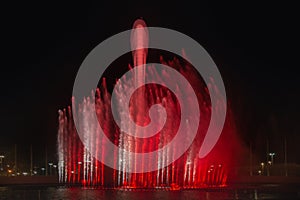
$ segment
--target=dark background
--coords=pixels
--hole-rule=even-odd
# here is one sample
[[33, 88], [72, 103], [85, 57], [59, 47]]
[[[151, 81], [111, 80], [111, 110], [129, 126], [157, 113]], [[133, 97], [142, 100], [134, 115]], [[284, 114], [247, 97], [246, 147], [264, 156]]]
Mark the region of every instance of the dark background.
[[57, 120], [57, 111], [70, 105], [70, 101], [74, 79], [82, 61], [91, 50], [101, 42], [111, 36], [120, 32], [131, 28], [135, 19], [142, 16], [148, 25], [173, 29], [186, 34], [200, 43], [209, 53], [217, 65], [223, 77], [228, 97], [234, 113], [239, 135], [246, 146], [252, 143], [254, 150], [258, 157], [265, 158], [266, 139], [269, 138], [270, 151], [278, 152], [277, 160], [282, 163], [283, 139], [287, 138], [289, 155], [287, 161], [300, 163], [297, 146], [300, 142], [299, 113], [299, 104], [300, 100], [298, 70], [298, 35], [296, 30], [299, 25], [298, 12], [295, 5], [271, 3], [206, 3], [200, 2], [193, 4], [186, 1], [165, 3], [148, 1], [134, 4], [120, 4], [115, 2], [110, 4], [77, 3], [75, 1], [68, 3], [25, 3], [9, 5], [2, 5], [1, 18], [1, 76], [0, 85], [1, 93], [0, 104], [1, 115], [0, 144], [2, 149], [9, 148], [15, 144], [18, 146], [20, 157], [28, 155], [29, 145], [33, 143], [34, 151], [42, 152], [46, 143], [51, 159], [55, 160], [56, 138], [58, 125]]

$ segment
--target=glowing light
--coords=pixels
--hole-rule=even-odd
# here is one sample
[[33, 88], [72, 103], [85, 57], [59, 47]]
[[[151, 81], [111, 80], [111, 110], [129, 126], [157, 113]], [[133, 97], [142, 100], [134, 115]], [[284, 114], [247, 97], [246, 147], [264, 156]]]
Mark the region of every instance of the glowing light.
[[268, 161], [268, 164], [271, 165], [273, 163], [270, 161]]

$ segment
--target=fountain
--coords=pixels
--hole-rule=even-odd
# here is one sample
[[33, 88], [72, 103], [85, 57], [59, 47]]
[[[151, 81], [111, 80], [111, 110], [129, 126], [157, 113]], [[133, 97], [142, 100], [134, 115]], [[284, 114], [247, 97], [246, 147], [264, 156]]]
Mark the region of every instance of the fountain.
[[[107, 88], [107, 83], [104, 77], [101, 82], [101, 87], [91, 92], [90, 96], [84, 98], [82, 102], [77, 103], [72, 97], [72, 105], [76, 105], [76, 112], [72, 111], [70, 106], [65, 109], [58, 111], [59, 117], [59, 124], [57, 141], [59, 182], [67, 184], [97, 187], [122, 188], [160, 188], [171, 189], [185, 188], [220, 187], [226, 185], [228, 173], [234, 156], [233, 149], [235, 139], [235, 130], [230, 109], [227, 113], [224, 129], [218, 142], [213, 150], [204, 158], [199, 158], [198, 153], [210, 121], [211, 109], [222, 110], [226, 102], [223, 102], [220, 93], [220, 100], [216, 108], [211, 108], [209, 93], [207, 87], [211, 88], [218, 94], [213, 78], [207, 86], [202, 80], [193, 67], [186, 61], [181, 61], [178, 57], [166, 62], [161, 56], [160, 62], [177, 70], [190, 82], [194, 90], [200, 91], [196, 93], [199, 104], [201, 119], [196, 137], [189, 149], [178, 159], [167, 166], [162, 168], [174, 155], [176, 148], [171, 150], [157, 153], [156, 160], [159, 170], [141, 173], [131, 173], [130, 168], [136, 167], [136, 157], [124, 154], [122, 150], [111, 152], [107, 150], [107, 145], [103, 137], [107, 137], [112, 142], [121, 149], [125, 149], [129, 151], [143, 153], [152, 152], [162, 147], [170, 142], [176, 133], [180, 119], [180, 105], [173, 93], [161, 85], [147, 84], [134, 92], [129, 105], [133, 120], [140, 125], [145, 125], [149, 123], [149, 117], [146, 113], [153, 104], [161, 104], [166, 108], [167, 117], [164, 127], [158, 134], [148, 138], [137, 138], [120, 130], [114, 120], [111, 108], [111, 94]], [[134, 65], [129, 68], [137, 67], [135, 81], [143, 83], [146, 76], [153, 76], [161, 78], [164, 82], [175, 82], [163, 71], [159, 72], [152, 68], [148, 74], [140, 66], [146, 63], [148, 49], [143, 47], [147, 46], [148, 40], [148, 35], [145, 22], [138, 19], [134, 24], [131, 39], [131, 46], [138, 46], [142, 48], [132, 52]], [[123, 101], [123, 92], [133, 83], [129, 81], [125, 84], [114, 88], [115, 95], [117, 95], [119, 101]], [[92, 156], [95, 152], [99, 155], [113, 159], [114, 168], [106, 166]], [[84, 146], [77, 133], [73, 120], [78, 118], [80, 115], [79, 128], [86, 136], [84, 143], [89, 145], [89, 147]], [[177, 95], [183, 95], [189, 92], [187, 88], [182, 88], [181, 83], [177, 82]], [[94, 106], [96, 110], [98, 121], [92, 121], [90, 110]], [[105, 136], [98, 134], [99, 130], [94, 124], [99, 123], [105, 132]], [[150, 163], [143, 158], [141, 165], [146, 167]], [[186, 109], [193, 110], [195, 105], [185, 105]], [[119, 116], [122, 124], [123, 113], [119, 112]], [[183, 57], [187, 57], [183, 50]]]

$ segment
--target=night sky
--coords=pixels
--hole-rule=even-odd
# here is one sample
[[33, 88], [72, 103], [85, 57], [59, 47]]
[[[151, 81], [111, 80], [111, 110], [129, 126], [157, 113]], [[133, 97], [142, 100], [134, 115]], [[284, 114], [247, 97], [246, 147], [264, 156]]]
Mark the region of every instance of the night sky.
[[[33, 4], [26, 3], [2, 6], [1, 17], [1, 44], [2, 54], [0, 87], [1, 91], [0, 105], [1, 109], [1, 115], [0, 146], [9, 146], [16, 143], [25, 150], [31, 142], [38, 149], [46, 143], [51, 154], [55, 156], [56, 137], [58, 125], [57, 120], [57, 110], [69, 106], [74, 79], [81, 63], [90, 51], [101, 42], [111, 36], [120, 32], [131, 28], [135, 19], [142, 17], [149, 26], [165, 27], [179, 31], [193, 38], [205, 48], [214, 60], [222, 74], [229, 100], [232, 107], [239, 134], [246, 146], [252, 141], [258, 153], [262, 152], [267, 137], [270, 141], [270, 148], [278, 152], [282, 147], [282, 141], [286, 137], [289, 145], [288, 150], [292, 152], [297, 152], [297, 146], [300, 142], [299, 114], [300, 108], [299, 80], [297, 69], [299, 65], [298, 59], [297, 40], [300, 35], [295, 32], [299, 23], [295, 5], [269, 4], [227, 4], [199, 3], [199, 5], [187, 3], [186, 1], [166, 3], [146, 3], [114, 5], [86, 3], [82, 4], [73, 2], [66, 4], [59, 3]], [[299, 156], [291, 153], [288, 161], [300, 163]]]

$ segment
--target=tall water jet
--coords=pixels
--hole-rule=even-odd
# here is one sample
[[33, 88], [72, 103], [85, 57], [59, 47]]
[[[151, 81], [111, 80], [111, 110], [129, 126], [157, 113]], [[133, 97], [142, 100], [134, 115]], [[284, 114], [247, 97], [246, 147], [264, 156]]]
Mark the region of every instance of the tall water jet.
[[[143, 20], [139, 19], [134, 22], [130, 40], [131, 44], [133, 60], [133, 67], [137, 67], [134, 78], [136, 85], [144, 85], [145, 81], [145, 75], [146, 77], [145, 71], [143, 67], [146, 63], [148, 51], [148, 45], [149, 39], [148, 32], [146, 24]], [[145, 123], [144, 112], [146, 108], [147, 104], [145, 94], [145, 87], [141, 87], [136, 93], [136, 97], [133, 101], [134, 109], [133, 107], [134, 113], [131, 114], [137, 124], [144, 125]], [[132, 146], [134, 147], [133, 151], [138, 153], [139, 149], [139, 145], [137, 140], [133, 140]], [[131, 183], [138, 182], [136, 172], [132, 177]], [[136, 169], [137, 160], [136, 156], [132, 159], [134, 169]]]
[[[199, 159], [198, 154], [200, 147], [210, 122], [211, 105], [208, 87], [218, 94], [218, 90], [215, 86], [213, 78], [207, 86], [194, 69], [187, 61], [176, 58], [170, 61], [166, 61], [161, 57], [160, 62], [177, 70], [191, 83], [192, 87], [196, 90], [201, 114], [201, 120], [195, 140], [187, 151], [178, 159], [167, 166], [162, 168], [173, 159], [176, 148], [158, 152], [155, 157], [158, 170], [144, 173], [130, 173], [140, 164], [146, 169], [150, 163], [143, 158], [141, 163], [137, 163], [137, 158], [124, 153], [123, 148], [128, 151], [144, 153], [152, 152], [165, 146], [174, 138], [180, 122], [180, 105], [175, 95], [166, 88], [159, 85], [149, 84], [137, 89], [128, 105], [134, 122], [141, 126], [146, 126], [149, 122], [147, 112], [153, 104], [161, 104], [165, 106], [167, 115], [167, 120], [162, 130], [154, 136], [149, 138], [135, 138], [136, 127], [129, 127], [133, 135], [124, 132], [115, 124], [111, 109], [111, 94], [108, 90], [105, 78], [102, 79], [101, 88], [91, 92], [90, 96], [84, 98], [82, 102], [77, 103], [73, 97], [72, 104], [76, 106], [76, 110], [71, 111], [70, 107], [59, 111], [58, 145], [59, 171], [59, 179], [61, 183], [72, 184], [80, 184], [86, 186], [111, 187], [152, 188], [195, 188], [211, 186], [222, 186], [226, 184], [227, 176], [232, 157], [232, 152], [226, 144], [229, 138], [234, 138], [234, 127], [231, 112], [228, 112], [226, 122], [220, 140], [208, 156], [203, 159]], [[137, 67], [133, 79], [115, 87], [114, 91], [117, 96], [116, 109], [120, 111], [118, 116], [121, 120], [121, 125], [127, 122], [124, 120], [128, 114], [121, 111], [121, 102], [126, 100], [124, 93], [134, 84], [143, 85], [145, 78], [152, 77], [158, 78], [167, 83], [175, 83], [177, 87], [176, 95], [185, 95], [192, 91], [187, 88], [182, 88], [183, 83], [178, 80], [173, 80], [164, 70], [160, 71], [151, 68], [147, 74], [141, 66], [146, 65], [149, 37], [146, 22], [140, 19], [134, 22], [131, 38], [132, 51], [133, 61], [133, 67]], [[119, 151], [107, 152], [108, 146], [96, 125], [98, 122], [101, 126], [109, 140], [119, 147]], [[106, 166], [92, 156], [95, 152], [103, 157], [111, 157], [114, 161], [114, 169]], [[79, 129], [83, 134], [84, 146], [78, 135], [74, 125], [74, 119], [78, 120]], [[215, 110], [223, 111], [225, 103], [220, 93], [219, 102]], [[95, 107], [98, 120], [93, 121], [91, 110]], [[192, 112], [196, 105], [189, 104], [184, 107]]]
[[[139, 19], [137, 20], [136, 20], [133, 26], [133, 28], [131, 32], [131, 46], [133, 50], [132, 52], [133, 58], [134, 66], [140, 66], [146, 64], [146, 62], [148, 51], [149, 36], [146, 24], [143, 20]], [[139, 81], [143, 82], [144, 84], [145, 74], [144, 70], [138, 70], [138, 75], [137, 73], [138, 81]]]

